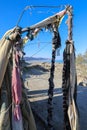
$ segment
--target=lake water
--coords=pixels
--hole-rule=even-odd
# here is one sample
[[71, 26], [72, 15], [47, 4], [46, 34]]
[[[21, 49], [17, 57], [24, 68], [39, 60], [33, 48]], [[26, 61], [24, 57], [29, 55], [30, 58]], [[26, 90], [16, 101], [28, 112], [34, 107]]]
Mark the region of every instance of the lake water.
[[[36, 62], [44, 62], [51, 63], [51, 60], [29, 60], [26, 62], [31, 62], [29, 63]], [[64, 60], [55, 60], [56, 63], [61, 63], [62, 65], [63, 61]]]

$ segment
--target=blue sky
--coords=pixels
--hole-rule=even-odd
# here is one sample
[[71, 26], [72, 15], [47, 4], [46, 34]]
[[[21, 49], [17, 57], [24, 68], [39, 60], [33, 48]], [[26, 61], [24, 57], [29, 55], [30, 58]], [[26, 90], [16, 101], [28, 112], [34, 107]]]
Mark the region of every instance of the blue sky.
[[[20, 14], [27, 5], [65, 5], [69, 4], [73, 6], [74, 11], [73, 12], [74, 16], [73, 25], [73, 38], [75, 45], [76, 50], [76, 54], [80, 53], [84, 53], [86, 51], [87, 47], [86, 39], [87, 39], [87, 0], [81, 1], [83, 0], [40, 0], [42, 1], [38, 0], [7, 0], [9, 1], [3, 0], [3, 1], [1, 0], [0, 3], [0, 38], [3, 36], [6, 31], [16, 26], [16, 24], [20, 15]], [[49, 32], [42, 31], [32, 42], [28, 42], [26, 45], [24, 50], [25, 50], [27, 56], [42, 57], [52, 58], [51, 57], [51, 51], [52, 47], [51, 44], [52, 38], [52, 34], [48, 31]], [[25, 12], [21, 21], [19, 24], [19, 26], [24, 27], [29, 26], [42, 20], [45, 18], [50, 16], [57, 12], [61, 11], [63, 9], [57, 8], [59, 9], [55, 9], [37, 8], [39, 9], [34, 9], [28, 10]], [[65, 23], [67, 18], [66, 16], [63, 20], [61, 25], [60, 26], [59, 30], [61, 38], [62, 44], [60, 51], [60, 60], [62, 57], [62, 53], [65, 46], [65, 42], [67, 38], [67, 27]], [[39, 51], [40, 50], [42, 51]]]

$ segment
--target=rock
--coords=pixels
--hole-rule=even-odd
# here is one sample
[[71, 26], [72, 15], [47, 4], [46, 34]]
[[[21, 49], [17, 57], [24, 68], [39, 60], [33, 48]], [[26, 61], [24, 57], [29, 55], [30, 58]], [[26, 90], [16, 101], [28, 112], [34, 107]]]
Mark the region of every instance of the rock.
[[87, 82], [81, 82], [80, 81], [79, 86], [82, 86], [87, 87]]

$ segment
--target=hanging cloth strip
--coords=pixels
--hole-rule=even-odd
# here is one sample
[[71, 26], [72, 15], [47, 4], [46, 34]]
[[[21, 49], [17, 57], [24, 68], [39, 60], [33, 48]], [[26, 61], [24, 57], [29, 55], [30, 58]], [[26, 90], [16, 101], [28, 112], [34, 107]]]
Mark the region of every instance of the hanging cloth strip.
[[51, 68], [50, 73], [49, 84], [48, 97], [49, 95], [48, 102], [48, 115], [47, 119], [48, 123], [48, 128], [49, 130], [53, 130], [53, 116], [52, 118], [53, 114], [53, 105], [52, 107], [53, 103], [53, 100], [52, 102], [53, 98], [53, 94], [54, 84], [53, 80], [54, 78], [55, 64], [56, 51], [58, 47], [59, 48], [61, 45], [61, 41], [59, 33], [57, 28], [56, 25], [52, 25], [55, 26], [53, 28], [54, 38], [53, 36], [52, 47], [53, 45], [52, 50], [52, 55]]
[[63, 61], [64, 59], [63, 72], [63, 80], [62, 84], [63, 92], [63, 102], [64, 118], [64, 130], [77, 130], [79, 129], [78, 116], [78, 110], [76, 101], [77, 89], [77, 81], [76, 74], [75, 59], [75, 52], [73, 42], [67, 41], [66, 44], [66, 48], [65, 48], [63, 56], [64, 57]]
[[20, 52], [21, 52], [19, 48], [20, 48], [18, 42], [17, 42], [15, 46], [13, 48], [13, 63], [12, 78], [12, 98], [13, 102], [12, 111], [12, 126], [13, 130], [23, 130], [23, 126], [22, 117], [20, 105], [22, 97], [22, 86], [20, 74], [20, 65], [19, 60], [20, 62], [20, 56], [22, 56]]
[[15, 105], [14, 114], [15, 119], [18, 120], [21, 118], [20, 106], [21, 98], [22, 97], [21, 94], [21, 83], [20, 74], [19, 61], [19, 57], [16, 51], [15, 54], [12, 55], [14, 56], [13, 59], [14, 60], [13, 63], [12, 77], [12, 93], [14, 105]]

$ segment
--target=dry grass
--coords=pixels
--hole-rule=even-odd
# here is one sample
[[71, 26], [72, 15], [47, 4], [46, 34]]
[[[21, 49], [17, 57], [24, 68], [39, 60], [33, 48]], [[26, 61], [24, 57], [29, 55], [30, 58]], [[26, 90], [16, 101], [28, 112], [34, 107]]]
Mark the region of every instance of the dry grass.
[[77, 71], [77, 75], [78, 83], [80, 82], [87, 81], [87, 64], [77, 64], [76, 67]]

